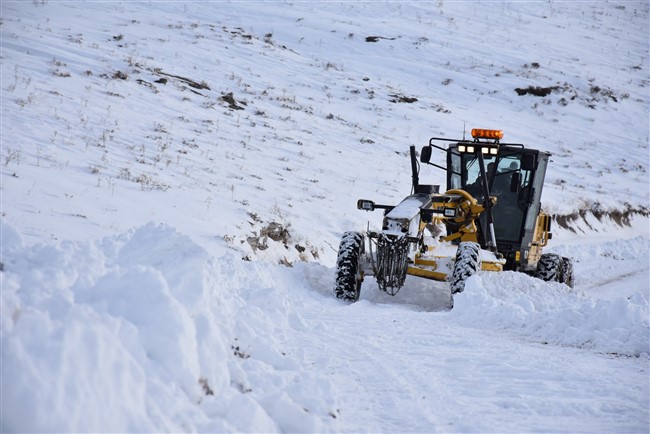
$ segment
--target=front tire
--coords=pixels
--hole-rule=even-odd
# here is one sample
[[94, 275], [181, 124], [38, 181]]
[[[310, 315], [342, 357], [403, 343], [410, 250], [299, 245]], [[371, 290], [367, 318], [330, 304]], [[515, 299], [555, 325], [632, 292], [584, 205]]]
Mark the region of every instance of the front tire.
[[338, 252], [336, 270], [336, 284], [334, 290], [336, 298], [351, 302], [355, 302], [359, 300], [361, 286], [363, 278], [360, 261], [364, 251], [364, 235], [359, 232], [345, 232], [342, 237]]
[[450, 281], [450, 287], [452, 295], [464, 291], [466, 280], [471, 276], [477, 273], [480, 268], [480, 254], [479, 256], [480, 247], [478, 243], [470, 242], [461, 242], [457, 249], [453, 270]]

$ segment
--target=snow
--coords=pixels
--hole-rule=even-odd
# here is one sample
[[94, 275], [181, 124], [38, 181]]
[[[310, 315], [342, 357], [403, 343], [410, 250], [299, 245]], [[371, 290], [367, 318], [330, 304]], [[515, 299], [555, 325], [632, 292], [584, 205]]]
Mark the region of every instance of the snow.
[[[0, 5], [1, 66], [0, 311], [1, 376], [0, 431], [18, 432], [648, 432], [650, 425], [650, 263], [649, 177], [648, 2], [329, 2], [5, 2]], [[543, 199], [544, 210], [557, 216], [548, 250], [575, 259], [575, 289], [512, 272], [482, 272], [470, 278], [450, 311], [448, 286], [408, 276], [405, 287], [394, 297], [381, 292], [373, 278], [365, 279], [360, 301], [349, 306], [332, 297], [336, 251], [342, 233], [380, 227], [382, 214], [357, 211], [357, 198], [397, 205], [412, 188], [407, 146], [422, 147], [433, 136], [461, 137], [464, 126], [504, 129], [506, 142], [519, 142], [552, 152]], [[444, 172], [423, 166], [421, 183], [444, 185]], [[519, 96], [514, 88], [553, 87], [547, 97]]]
[[396, 297], [377, 299], [377, 289], [362, 292], [362, 301], [346, 307], [329, 294], [333, 272], [323, 265], [304, 263], [288, 268], [262, 262], [244, 262], [231, 253], [215, 259], [186, 236], [167, 226], [150, 224], [124, 234], [91, 242], [64, 242], [25, 246], [12, 228], [2, 224], [5, 271], [2, 276], [3, 431], [156, 431], [160, 430], [261, 432], [384, 431], [456, 431], [522, 430], [561, 431], [578, 419], [587, 431], [641, 430], [647, 421], [648, 300], [642, 290], [629, 298], [595, 300], [558, 284], [550, 284], [512, 272], [473, 276], [451, 311], [439, 310], [447, 306], [443, 284], [436, 286], [436, 304], [431, 306], [431, 286], [413, 277]]

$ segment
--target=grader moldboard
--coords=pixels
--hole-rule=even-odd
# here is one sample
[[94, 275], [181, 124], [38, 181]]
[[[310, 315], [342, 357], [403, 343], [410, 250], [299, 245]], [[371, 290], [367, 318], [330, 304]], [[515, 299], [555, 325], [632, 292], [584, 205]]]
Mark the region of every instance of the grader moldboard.
[[[413, 192], [397, 205], [380, 205], [370, 200], [358, 199], [357, 208], [364, 211], [384, 210], [382, 231], [345, 232], [342, 237], [337, 257], [335, 297], [351, 302], [358, 301], [364, 276], [373, 275], [381, 291], [394, 295], [403, 287], [407, 275], [449, 282], [453, 308], [453, 295], [464, 290], [466, 280], [480, 270], [499, 272], [505, 270], [524, 272], [546, 281], [554, 281], [573, 286], [573, 268], [571, 259], [555, 254], [541, 252], [551, 238], [551, 217], [541, 211], [540, 200], [550, 153], [526, 148], [522, 144], [500, 143], [504, 133], [500, 130], [472, 129], [472, 140], [461, 139], [431, 138], [420, 154], [420, 162], [446, 171], [447, 192], [440, 194], [438, 185], [419, 184], [419, 166], [414, 145], [410, 147]], [[433, 148], [446, 152], [446, 167], [430, 162]], [[443, 224], [447, 234], [440, 236]], [[447, 147], [439, 146], [438, 142], [447, 142]]]

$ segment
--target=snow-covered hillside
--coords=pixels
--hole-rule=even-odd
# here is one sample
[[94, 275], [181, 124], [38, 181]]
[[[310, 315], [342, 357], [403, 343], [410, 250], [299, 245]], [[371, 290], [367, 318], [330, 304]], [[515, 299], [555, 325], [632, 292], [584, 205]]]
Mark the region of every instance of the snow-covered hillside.
[[[645, 432], [649, 431], [649, 268], [649, 6], [647, 2], [434, 2], [161, 2], [37, 2], [1, 3], [1, 255], [2, 431], [403, 432], [480, 432], [535, 431]], [[410, 192], [408, 145], [424, 146], [433, 135], [460, 138], [471, 127], [501, 128], [510, 140], [552, 152], [543, 199], [544, 208], [555, 216], [555, 236], [548, 249], [576, 259], [576, 289], [509, 272], [474, 276], [449, 312], [447, 285], [411, 279], [395, 298], [382, 293], [370, 278], [364, 286], [360, 302], [348, 306], [331, 297], [335, 251], [342, 231], [378, 226], [381, 217], [355, 210], [357, 197], [395, 203]], [[423, 181], [444, 184], [443, 171], [422, 172]]]
[[[543, 202], [549, 212], [569, 215], [597, 205], [605, 211], [648, 210], [648, 33], [646, 4], [520, 3], [487, 4], [349, 3], [155, 3], [85, 3], [4, 3], [2, 31], [4, 219], [20, 226], [27, 240], [87, 238], [126, 230], [152, 220], [173, 224], [213, 249], [226, 243], [237, 249], [251, 249], [243, 240], [275, 221], [291, 226], [290, 234], [305, 248], [309, 261], [313, 250], [330, 258], [341, 231], [365, 225], [367, 216], [354, 209], [357, 196], [389, 202], [401, 199], [409, 190], [408, 145], [424, 146], [432, 136], [461, 137], [464, 126], [502, 128], [508, 141], [522, 142], [554, 153]], [[534, 87], [554, 89], [545, 97], [518, 94], [516, 90]], [[444, 183], [442, 171], [429, 174], [436, 183]], [[290, 248], [288, 261], [298, 254]]]

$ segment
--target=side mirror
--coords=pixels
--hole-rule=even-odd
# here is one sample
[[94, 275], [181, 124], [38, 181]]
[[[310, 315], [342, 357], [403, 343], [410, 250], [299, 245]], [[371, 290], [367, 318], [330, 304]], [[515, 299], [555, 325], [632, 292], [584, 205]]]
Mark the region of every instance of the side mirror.
[[430, 146], [424, 146], [421, 151], [420, 160], [420, 162], [425, 163], [429, 163], [431, 158], [432, 151], [432, 147]]
[[520, 172], [514, 172], [512, 175], [511, 179], [510, 188], [510, 192], [515, 193], [519, 191], [520, 183]]
[[536, 159], [536, 155], [532, 154], [523, 154], [521, 162], [521, 166], [522, 170], [531, 171], [536, 169], [537, 163]]

